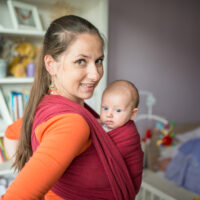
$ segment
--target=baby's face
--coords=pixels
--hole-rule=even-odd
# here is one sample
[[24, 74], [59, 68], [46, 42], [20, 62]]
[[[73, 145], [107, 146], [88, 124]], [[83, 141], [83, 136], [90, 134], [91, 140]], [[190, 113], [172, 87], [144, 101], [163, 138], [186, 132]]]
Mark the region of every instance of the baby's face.
[[130, 98], [125, 97], [127, 96], [117, 94], [113, 95], [114, 94], [105, 94], [102, 99], [101, 109], [100, 118], [102, 123], [106, 125], [110, 129], [114, 129], [123, 125], [131, 119], [133, 114], [133, 108], [131, 104]]

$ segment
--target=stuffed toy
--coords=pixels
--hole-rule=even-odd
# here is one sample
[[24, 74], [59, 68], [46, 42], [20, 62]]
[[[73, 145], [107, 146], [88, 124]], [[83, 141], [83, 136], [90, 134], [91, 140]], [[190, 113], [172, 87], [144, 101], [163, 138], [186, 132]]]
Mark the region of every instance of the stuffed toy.
[[175, 125], [175, 121], [172, 121], [170, 124], [166, 125], [165, 126], [159, 123], [156, 126], [156, 128], [163, 134], [159, 137], [161, 138], [157, 141], [157, 145], [160, 146], [170, 148], [173, 144], [174, 131], [173, 130]]
[[18, 55], [14, 57], [9, 66], [9, 70], [10, 74], [16, 77], [25, 77], [26, 75], [26, 67], [28, 63], [33, 62], [34, 62], [36, 56], [38, 51], [36, 46], [28, 42], [18, 42], [15, 47], [15, 50], [17, 54]]

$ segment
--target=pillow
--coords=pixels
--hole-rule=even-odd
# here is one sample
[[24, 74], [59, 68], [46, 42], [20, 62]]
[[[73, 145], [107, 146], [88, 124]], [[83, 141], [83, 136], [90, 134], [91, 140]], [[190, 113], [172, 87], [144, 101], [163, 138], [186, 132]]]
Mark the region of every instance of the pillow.
[[[194, 131], [198, 128], [199, 131], [200, 127], [200, 122], [191, 122], [193, 123], [176, 124], [174, 128], [175, 137], [175, 141], [174, 141], [176, 145], [171, 147], [170, 149], [162, 149], [162, 151], [161, 152], [161, 147], [158, 147], [156, 144], [157, 140], [160, 138], [160, 134], [159, 131], [153, 130], [152, 138], [149, 144], [145, 144], [146, 146], [145, 152], [146, 156], [146, 167], [153, 171], [157, 171], [158, 168], [157, 163], [158, 159], [161, 158], [170, 158], [174, 157], [177, 153], [180, 146], [179, 142], [180, 143], [183, 143], [179, 141], [181, 140], [182, 142], [183, 140], [185, 141], [188, 136], [183, 136], [190, 132], [192, 132], [194, 137], [195, 135], [196, 137], [196, 133], [193, 132]], [[179, 140], [179, 135], [181, 139]], [[200, 132], [199, 134], [197, 134], [197, 135], [200, 135]], [[177, 137], [178, 135], [178, 139]]]
[[183, 134], [180, 134], [176, 135], [176, 138], [182, 143], [183, 143], [192, 139], [199, 138], [200, 138], [200, 127], [198, 128], [197, 128], [191, 131], [189, 131]]

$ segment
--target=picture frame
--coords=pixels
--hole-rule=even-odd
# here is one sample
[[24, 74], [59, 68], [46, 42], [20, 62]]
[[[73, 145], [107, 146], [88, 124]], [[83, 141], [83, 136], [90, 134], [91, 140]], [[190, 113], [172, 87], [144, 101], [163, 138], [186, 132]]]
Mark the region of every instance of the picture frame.
[[16, 1], [10, 0], [8, 0], [7, 3], [8, 9], [10, 14], [14, 29], [20, 29], [20, 30], [24, 29], [28, 29], [42, 31], [42, 28], [38, 12], [37, 7], [33, 5]]

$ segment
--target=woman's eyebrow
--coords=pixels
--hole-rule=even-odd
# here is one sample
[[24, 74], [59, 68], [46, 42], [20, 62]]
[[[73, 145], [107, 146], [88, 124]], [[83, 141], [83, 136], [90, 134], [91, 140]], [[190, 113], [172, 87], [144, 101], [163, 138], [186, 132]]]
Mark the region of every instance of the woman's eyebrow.
[[[78, 58], [79, 57], [90, 58], [92, 57], [87, 55], [81, 54], [80, 53], [77, 57]], [[103, 55], [97, 58], [98, 59], [102, 58], [103, 60], [104, 56], [104, 53]]]
[[89, 58], [91, 57], [83, 54], [80, 54], [76, 57], [82, 57]]
[[99, 58], [104, 59], [104, 54], [97, 59], [101, 59]]

